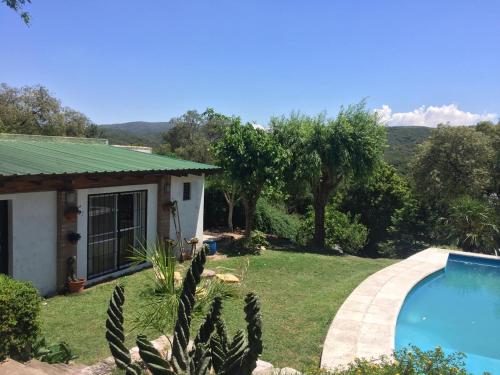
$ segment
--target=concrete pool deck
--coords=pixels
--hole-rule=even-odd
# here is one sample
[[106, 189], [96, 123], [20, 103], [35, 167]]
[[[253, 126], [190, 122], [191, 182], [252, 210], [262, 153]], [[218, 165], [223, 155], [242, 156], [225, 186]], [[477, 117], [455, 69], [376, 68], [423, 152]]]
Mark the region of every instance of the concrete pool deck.
[[349, 364], [356, 358], [363, 358], [370, 359], [392, 354], [394, 350], [396, 322], [401, 308], [407, 295], [416, 284], [429, 275], [444, 268], [446, 264], [449, 253], [456, 253], [450, 250], [435, 248], [428, 248], [402, 261], [387, 267], [368, 277], [354, 290], [341, 306], [330, 326], [324, 343], [321, 361], [321, 368], [332, 369]]

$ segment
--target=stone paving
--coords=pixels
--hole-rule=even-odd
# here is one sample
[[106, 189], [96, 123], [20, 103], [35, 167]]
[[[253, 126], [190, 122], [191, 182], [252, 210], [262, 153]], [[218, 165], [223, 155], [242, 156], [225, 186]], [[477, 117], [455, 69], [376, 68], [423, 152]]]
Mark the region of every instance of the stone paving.
[[329, 329], [324, 343], [321, 361], [321, 368], [332, 369], [347, 365], [356, 358], [363, 358], [370, 359], [392, 354], [394, 350], [395, 336], [395, 329], [398, 315], [406, 296], [417, 283], [429, 275], [445, 267], [450, 250], [429, 248], [414, 255], [402, 261], [385, 268], [364, 280], [349, 296], [338, 311]]

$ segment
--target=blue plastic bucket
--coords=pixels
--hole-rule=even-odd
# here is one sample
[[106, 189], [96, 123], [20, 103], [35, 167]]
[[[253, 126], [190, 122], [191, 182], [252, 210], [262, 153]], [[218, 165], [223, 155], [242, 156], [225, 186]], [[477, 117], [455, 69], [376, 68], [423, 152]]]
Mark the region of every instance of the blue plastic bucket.
[[208, 240], [204, 241], [204, 244], [207, 244], [209, 249], [209, 255], [214, 255], [216, 253], [217, 249], [217, 245], [216, 241], [212, 240]]

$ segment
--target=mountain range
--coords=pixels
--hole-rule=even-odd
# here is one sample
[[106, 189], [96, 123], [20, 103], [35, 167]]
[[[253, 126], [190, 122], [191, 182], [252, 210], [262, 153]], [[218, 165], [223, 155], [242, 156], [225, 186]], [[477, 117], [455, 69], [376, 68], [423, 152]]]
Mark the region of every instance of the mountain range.
[[[129, 144], [149, 146], [154, 147], [160, 145], [162, 142], [161, 134], [171, 129], [171, 122], [154, 122], [136, 121], [131, 122], [112, 124], [106, 124], [100, 125], [104, 138], [108, 138], [111, 144]], [[416, 146], [426, 140], [431, 134], [432, 128], [423, 126], [391, 126], [387, 128], [388, 146], [385, 153], [385, 157], [386, 161], [395, 166], [401, 173], [406, 174], [408, 171], [408, 163], [415, 151]]]

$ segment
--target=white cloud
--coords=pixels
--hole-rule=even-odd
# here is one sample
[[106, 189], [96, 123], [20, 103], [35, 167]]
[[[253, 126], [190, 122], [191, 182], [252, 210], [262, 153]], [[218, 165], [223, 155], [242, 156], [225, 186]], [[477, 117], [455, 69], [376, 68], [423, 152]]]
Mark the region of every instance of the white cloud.
[[256, 123], [252, 123], [252, 126], [256, 129], [266, 130], [266, 129], [263, 125]]
[[422, 126], [436, 126], [441, 123], [452, 125], [473, 125], [480, 121], [495, 121], [499, 115], [492, 113], [487, 113], [481, 114], [468, 112], [460, 110], [456, 104], [438, 106], [422, 106], [410, 112], [393, 112], [389, 105], [384, 105], [374, 111], [379, 114], [380, 120], [390, 126], [409, 126], [413, 125]]

